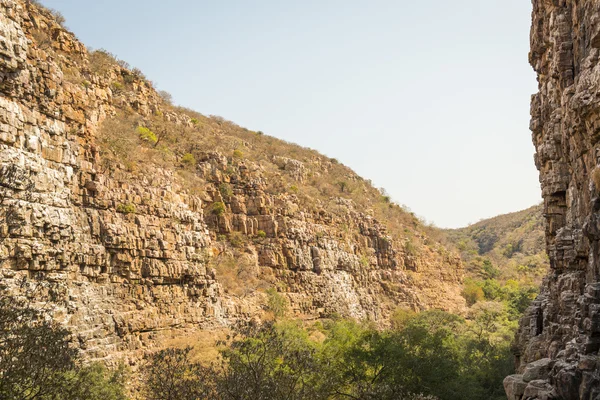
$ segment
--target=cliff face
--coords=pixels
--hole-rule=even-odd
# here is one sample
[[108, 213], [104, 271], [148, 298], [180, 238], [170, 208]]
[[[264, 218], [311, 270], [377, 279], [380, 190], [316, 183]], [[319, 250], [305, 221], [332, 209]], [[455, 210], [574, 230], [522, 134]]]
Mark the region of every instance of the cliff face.
[[600, 112], [600, 10], [598, 1], [533, 0], [530, 61], [538, 75], [539, 93], [533, 96], [531, 110], [531, 128], [537, 153], [535, 159], [540, 174], [546, 222], [546, 238], [551, 270], [544, 282], [541, 294], [522, 320], [517, 339], [517, 361], [521, 375], [509, 377], [504, 381], [510, 398], [553, 399], [596, 399], [600, 394], [600, 380], [598, 358], [600, 346], [600, 269], [599, 250], [600, 228], [600, 170], [599, 166]]
[[[294, 315], [313, 319], [335, 313], [382, 322], [398, 306], [421, 309], [433, 307], [456, 311], [465, 307], [460, 292], [462, 269], [460, 259], [429, 238], [417, 220], [393, 204], [353, 172], [327, 157], [254, 133], [217, 118], [209, 118], [167, 105], [140, 73], [100, 52], [91, 53], [55, 20], [51, 12], [23, 0], [0, 0], [0, 289], [21, 294], [34, 282], [52, 295], [54, 316], [71, 328], [87, 358], [137, 358], [148, 348], [160, 345], [162, 340], [188, 335], [195, 330], [226, 326], [240, 318], [260, 317], [265, 310], [266, 288], [273, 287], [287, 300]], [[319, 191], [314, 186], [319, 178], [327, 179], [334, 174], [342, 181], [333, 184], [341, 189], [332, 194], [330, 185]], [[157, 132], [158, 138], [143, 137], [138, 128], [148, 125]], [[377, 219], [389, 214], [392, 226]], [[185, 135], [189, 135], [185, 150], [179, 149]], [[371, 200], [378, 205], [376, 211], [367, 206]]]

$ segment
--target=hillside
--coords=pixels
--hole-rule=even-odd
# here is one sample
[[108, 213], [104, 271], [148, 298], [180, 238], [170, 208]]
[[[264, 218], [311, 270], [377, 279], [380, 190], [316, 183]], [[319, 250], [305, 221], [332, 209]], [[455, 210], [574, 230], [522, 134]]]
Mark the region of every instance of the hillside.
[[172, 105], [169, 94], [157, 92], [141, 72], [103, 50], [91, 52], [60, 24], [61, 16], [30, 1], [1, 0], [0, 6], [4, 45], [0, 51], [0, 92], [0, 211], [2, 215], [0, 257], [3, 290], [17, 294], [38, 284], [52, 294], [54, 317], [74, 332], [79, 346], [88, 358], [137, 360], [146, 350], [202, 330], [224, 328], [240, 320], [269, 317], [273, 297], [287, 302], [291, 315], [308, 320], [336, 315], [365, 319], [384, 326], [396, 308], [419, 310], [437, 308], [460, 313], [466, 305], [461, 295], [463, 270], [459, 256], [442, 245], [430, 229], [344, 165], [321, 154], [239, 126], [220, 117], [208, 116]]
[[454, 244], [460, 252], [468, 276], [474, 279], [483, 279], [491, 277], [504, 281], [513, 279], [539, 285], [543, 276], [547, 273], [549, 266], [545, 248], [545, 237], [544, 222], [541, 204], [528, 209], [483, 220], [464, 228], [445, 231], [450, 242]]

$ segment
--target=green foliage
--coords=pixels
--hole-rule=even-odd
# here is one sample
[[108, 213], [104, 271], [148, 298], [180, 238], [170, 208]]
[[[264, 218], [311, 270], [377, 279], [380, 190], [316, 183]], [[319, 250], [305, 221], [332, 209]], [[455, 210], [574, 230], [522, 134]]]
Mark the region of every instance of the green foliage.
[[412, 256], [416, 256], [420, 253], [418, 248], [410, 238], [404, 243], [404, 250], [407, 255]]
[[233, 195], [233, 191], [231, 187], [232, 186], [227, 183], [221, 183], [219, 186], [219, 191], [221, 195], [224, 199], [228, 199]]
[[158, 138], [154, 132], [152, 132], [149, 128], [141, 126], [137, 127], [137, 132], [141, 140], [147, 142], [151, 144], [155, 144], [158, 142]]
[[[125, 400], [124, 390], [125, 372], [123, 367], [111, 372], [99, 364], [80, 367], [78, 351], [70, 345], [71, 333], [47, 317], [49, 310], [30, 307], [30, 300], [35, 300], [47, 304], [55, 300], [53, 296], [54, 291], [52, 287], [44, 287], [35, 282], [32, 290], [28, 290], [28, 300], [14, 297], [0, 289], [0, 398], [5, 399], [31, 400], [35, 399], [48, 400], [69, 400], [78, 399], [101, 400]], [[22, 288], [31, 288], [31, 283], [24, 280], [21, 284]]]
[[288, 308], [288, 302], [286, 298], [282, 295], [274, 288], [271, 288], [266, 291], [267, 295], [267, 309], [272, 312], [275, 318], [278, 319], [283, 318], [287, 312]]
[[242, 151], [238, 149], [237, 149], [233, 151], [233, 158], [241, 159], [244, 156]]
[[123, 92], [124, 90], [124, 85], [119, 82], [114, 82], [112, 83], [111, 84], [111, 89], [115, 94], [119, 94]]
[[210, 212], [212, 215], [219, 216], [223, 215], [226, 211], [226, 207], [224, 203], [222, 202], [216, 202], [212, 204], [210, 208]]
[[[220, 367], [204, 374], [179, 373], [200, 368], [190, 361], [182, 361], [169, 368], [162, 363], [157, 371], [175, 371], [159, 381], [165, 385], [174, 376], [181, 376], [167, 386], [191, 385], [190, 379], [203, 388], [211, 388], [204, 398], [217, 400], [256, 399], [340, 400], [345, 399], [386, 400], [430, 399], [457, 400], [499, 400], [505, 398], [502, 382], [505, 376], [513, 373], [510, 343], [515, 327], [508, 322], [509, 315], [502, 303], [480, 302], [472, 310], [468, 320], [437, 310], [418, 313], [407, 310], [398, 310], [392, 319], [392, 330], [381, 331], [367, 324], [344, 319], [323, 320], [308, 328], [298, 321], [283, 321], [247, 326], [237, 330], [233, 338], [221, 351], [222, 361]], [[161, 398], [170, 399], [164, 392]]]
[[187, 153], [185, 154], [184, 154], [181, 160], [182, 163], [187, 166], [192, 166], [196, 165], [196, 160], [192, 153]]
[[71, 400], [75, 399], [98, 400], [127, 400], [124, 387], [129, 375], [126, 369], [122, 364], [115, 370], [110, 370], [100, 363], [94, 363], [90, 365], [82, 367], [78, 370], [70, 373], [68, 376], [70, 382], [61, 394], [54, 400]]
[[222, 351], [224, 362], [223, 372], [218, 384], [221, 389], [222, 399], [233, 400], [237, 399], [292, 400], [327, 399], [326, 394], [319, 391], [317, 385], [318, 377], [314, 373], [319, 367], [315, 354], [315, 346], [309, 341], [305, 331], [296, 324], [268, 324], [262, 327], [251, 326], [242, 330], [241, 337], [233, 341], [228, 348]]
[[477, 283], [471, 280], [465, 280], [465, 282], [462, 294], [466, 300], [468, 305], [470, 306], [484, 299], [484, 292], [481, 286]]
[[483, 274], [487, 277], [493, 279], [493, 278], [497, 278], [500, 274], [500, 270], [497, 268], [493, 266], [492, 262], [488, 259], [486, 258], [483, 262], [482, 268], [483, 270]]
[[235, 231], [230, 233], [228, 239], [230, 244], [235, 248], [243, 248], [246, 244], [246, 237], [240, 232]]
[[257, 232], [257, 236], [260, 238], [266, 238], [266, 232], [262, 230], [258, 230]]
[[369, 257], [363, 254], [364, 255], [361, 255], [359, 260], [360, 264], [363, 268], [365, 268], [369, 267], [370, 264]]
[[157, 352], [146, 358], [146, 364], [143, 368], [144, 389], [147, 400], [172, 400], [195, 399], [216, 399], [216, 387], [213, 379], [215, 372], [210, 368], [205, 367], [198, 363], [192, 362], [190, 357], [191, 347], [183, 348], [168, 348]]
[[0, 368], [0, 398], [7, 399], [20, 399], [27, 400], [60, 394], [68, 382], [66, 374], [75, 369], [75, 360], [77, 356], [77, 351], [69, 347], [69, 339], [70, 333], [54, 322], [49, 321], [43, 316], [43, 312], [30, 307], [27, 301], [8, 296], [3, 290], [0, 294]]
[[337, 184], [341, 193], [343, 193], [349, 190], [348, 182], [344, 181], [338, 181]]
[[124, 203], [117, 205], [116, 210], [117, 212], [125, 214], [135, 213], [136, 212], [136, 208], [134, 204], [130, 203]]

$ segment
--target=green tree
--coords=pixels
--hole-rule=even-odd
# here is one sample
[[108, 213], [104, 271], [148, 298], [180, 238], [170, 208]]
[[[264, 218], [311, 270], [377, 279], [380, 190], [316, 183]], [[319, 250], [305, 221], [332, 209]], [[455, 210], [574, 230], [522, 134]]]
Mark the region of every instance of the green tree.
[[98, 400], [124, 400], [124, 372], [122, 368], [111, 371], [97, 364], [81, 367], [78, 363], [78, 351], [70, 345], [71, 332], [46, 317], [50, 309], [32, 307], [34, 298], [40, 304], [50, 304], [55, 300], [53, 288], [24, 280], [20, 284], [26, 295], [20, 298], [10, 295], [4, 291], [0, 291], [0, 398], [26, 400], [34, 399], [47, 400], [71, 400], [75, 399]]
[[144, 389], [148, 400], [203, 400], [218, 399], [215, 380], [216, 372], [196, 362], [192, 362], [190, 357], [191, 347], [184, 348], [168, 348], [157, 352], [147, 357], [147, 362], [142, 371], [144, 378]]
[[315, 349], [306, 336], [306, 332], [293, 324], [277, 325], [270, 323], [262, 326], [250, 325], [239, 332], [241, 337], [233, 341], [227, 349], [223, 350], [224, 367], [222, 376], [219, 380], [220, 393], [223, 399], [230, 400], [246, 399], [277, 400], [283, 399], [296, 400], [312, 400], [327, 399], [326, 394], [318, 391], [316, 380], [318, 376], [319, 365], [315, 356]]

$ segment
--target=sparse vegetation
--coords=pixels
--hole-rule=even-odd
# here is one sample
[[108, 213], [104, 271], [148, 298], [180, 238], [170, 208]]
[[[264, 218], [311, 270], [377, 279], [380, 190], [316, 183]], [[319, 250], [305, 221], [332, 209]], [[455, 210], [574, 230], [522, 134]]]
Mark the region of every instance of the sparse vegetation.
[[163, 90], [159, 91], [158, 92], [158, 93], [161, 98], [167, 105], [171, 105], [173, 101], [172, 95], [168, 92]]
[[156, 134], [146, 127], [141, 126], [137, 128], [138, 135], [141, 140], [152, 144], [156, 144], [158, 141]]
[[223, 215], [226, 211], [226, 207], [224, 203], [220, 202], [214, 202], [210, 208], [211, 215], [212, 214], [216, 216], [220, 216]]
[[129, 214], [134, 213], [136, 212], [136, 208], [134, 204], [130, 203], [121, 203], [123, 204], [118, 204], [116, 208], [117, 212], [125, 214]]
[[275, 288], [271, 288], [266, 291], [268, 297], [267, 308], [273, 315], [277, 319], [284, 318], [288, 310], [288, 302], [286, 298], [282, 295]]
[[[255, 265], [254, 260], [235, 250], [232, 254], [224, 254], [210, 260], [210, 266], [215, 269], [218, 280], [223, 287], [226, 293], [240, 297], [244, 297], [252, 294], [258, 290], [266, 289], [269, 285], [260, 277], [259, 268]], [[227, 237], [223, 237], [221, 241], [225, 241]]]
[[242, 248], [246, 245], [247, 241], [246, 240], [246, 236], [244, 235], [240, 232], [234, 231], [229, 234], [228, 238], [229, 242], [233, 248]]
[[219, 186], [219, 192], [224, 199], [228, 199], [233, 195], [233, 191], [230, 184], [226, 183], [221, 183]]
[[124, 87], [122, 83], [116, 81], [111, 83], [111, 89], [113, 92], [113, 93], [117, 95], [123, 92], [124, 91]]
[[233, 151], [233, 158], [242, 159], [244, 155], [242, 151], [238, 149], [237, 149]]
[[196, 160], [192, 153], [187, 153], [183, 155], [181, 160], [182, 164], [186, 165], [187, 166], [192, 166], [196, 165]]

